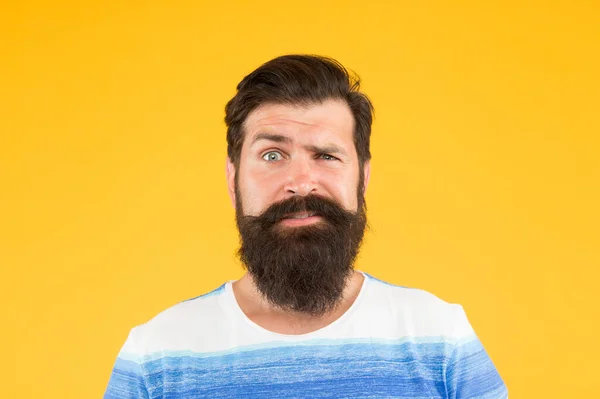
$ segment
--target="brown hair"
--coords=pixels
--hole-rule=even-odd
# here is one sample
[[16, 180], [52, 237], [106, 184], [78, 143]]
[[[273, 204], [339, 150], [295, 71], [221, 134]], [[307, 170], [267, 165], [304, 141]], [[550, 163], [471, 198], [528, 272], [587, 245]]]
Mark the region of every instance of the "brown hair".
[[367, 96], [360, 92], [360, 78], [355, 74], [350, 72], [335, 59], [314, 55], [284, 55], [267, 62], [245, 77], [237, 86], [237, 93], [227, 104], [225, 108], [226, 115], [228, 155], [230, 159], [237, 167], [239, 163], [244, 136], [243, 125], [249, 114], [259, 106], [268, 103], [298, 105], [307, 105], [318, 104], [328, 99], [341, 99], [346, 101], [354, 117], [354, 142], [360, 164], [362, 165], [371, 158], [370, 149], [370, 138], [373, 115], [373, 105]]

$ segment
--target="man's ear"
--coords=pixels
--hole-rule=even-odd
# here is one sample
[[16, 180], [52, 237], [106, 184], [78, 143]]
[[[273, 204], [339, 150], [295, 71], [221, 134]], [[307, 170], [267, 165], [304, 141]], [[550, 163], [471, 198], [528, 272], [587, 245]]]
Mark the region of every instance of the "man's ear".
[[235, 166], [231, 161], [229, 157], [227, 157], [226, 162], [226, 174], [228, 190], [229, 197], [230, 195], [231, 202], [235, 210], [236, 204], [235, 178], [236, 173]]
[[370, 161], [366, 161], [363, 168], [364, 178], [364, 184], [363, 197], [366, 193], [370, 178], [370, 174], [371, 166]]

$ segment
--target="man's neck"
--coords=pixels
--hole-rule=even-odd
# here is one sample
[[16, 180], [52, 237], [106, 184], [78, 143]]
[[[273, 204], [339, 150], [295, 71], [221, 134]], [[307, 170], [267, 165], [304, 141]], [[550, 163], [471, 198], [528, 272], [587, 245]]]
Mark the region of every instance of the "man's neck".
[[276, 333], [293, 335], [306, 334], [320, 329], [332, 323], [343, 315], [354, 303], [361, 289], [364, 279], [364, 274], [354, 271], [345, 288], [340, 304], [332, 311], [320, 316], [313, 316], [304, 313], [285, 311], [269, 303], [262, 296], [257, 289], [250, 275], [246, 274], [232, 285], [235, 298], [240, 308], [251, 321], [263, 328]]

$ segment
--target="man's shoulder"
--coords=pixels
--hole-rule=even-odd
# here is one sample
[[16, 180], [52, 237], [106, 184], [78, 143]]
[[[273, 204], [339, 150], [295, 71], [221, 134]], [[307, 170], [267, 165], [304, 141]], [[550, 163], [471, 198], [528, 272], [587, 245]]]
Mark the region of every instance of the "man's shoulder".
[[167, 323], [171, 323], [180, 320], [184, 320], [187, 324], [191, 319], [212, 317], [210, 316], [215, 313], [220, 314], [220, 309], [222, 306], [222, 301], [223, 297], [226, 293], [227, 287], [227, 282], [208, 292], [192, 298], [184, 300], [162, 311], [145, 324], [148, 325]]
[[455, 305], [444, 300], [433, 293], [424, 289], [399, 285], [394, 284], [378, 278], [366, 273], [364, 273], [372, 284], [371, 294], [386, 300], [391, 300], [399, 306], [410, 307], [420, 306], [444, 309], [455, 306]]
[[421, 288], [413, 288], [390, 283], [367, 274], [370, 284], [368, 297], [365, 302], [365, 311], [369, 313], [371, 318], [375, 318], [383, 325], [389, 324], [392, 329], [400, 328], [403, 335], [424, 335], [449, 336], [457, 333], [457, 325], [460, 321], [464, 312], [461, 305], [448, 302], [442, 299], [433, 293]]
[[138, 336], [142, 341], [175, 342], [185, 342], [189, 336], [193, 336], [197, 334], [205, 334], [219, 333], [224, 322], [224, 297], [226, 293], [227, 282], [209, 292], [201, 295], [178, 303], [162, 311], [145, 323], [135, 327]]

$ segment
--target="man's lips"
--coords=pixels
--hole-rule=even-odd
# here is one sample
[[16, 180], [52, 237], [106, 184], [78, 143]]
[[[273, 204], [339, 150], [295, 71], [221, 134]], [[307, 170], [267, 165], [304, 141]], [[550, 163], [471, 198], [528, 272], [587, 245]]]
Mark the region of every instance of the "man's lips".
[[305, 219], [310, 217], [315, 216], [315, 212], [298, 212], [290, 214], [289, 214], [284, 217], [284, 219]]
[[322, 218], [313, 212], [298, 212], [292, 214], [286, 215], [281, 221], [281, 223], [287, 226], [300, 226], [307, 225], [318, 222]]

